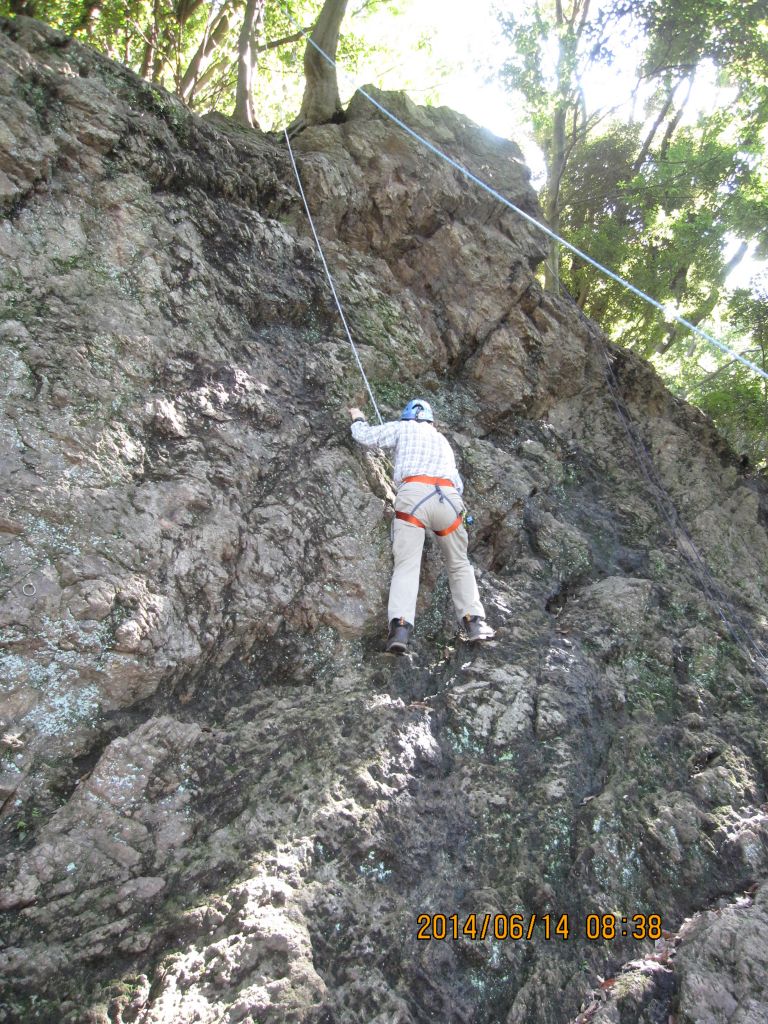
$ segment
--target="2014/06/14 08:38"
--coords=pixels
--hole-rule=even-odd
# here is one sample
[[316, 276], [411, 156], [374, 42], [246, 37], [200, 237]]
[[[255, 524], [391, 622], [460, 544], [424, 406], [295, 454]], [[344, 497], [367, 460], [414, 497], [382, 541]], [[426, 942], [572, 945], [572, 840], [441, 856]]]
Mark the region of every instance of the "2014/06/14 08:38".
[[499, 940], [530, 941], [536, 936], [546, 940], [567, 940], [572, 937], [581, 937], [589, 941], [610, 941], [622, 937], [638, 940], [648, 939], [655, 940], [662, 937], [661, 915], [641, 913], [625, 916], [611, 914], [587, 914], [581, 927], [575, 927], [568, 912], [559, 915], [534, 913], [529, 916], [517, 913], [513, 914], [470, 913], [462, 917], [457, 914], [438, 914], [420, 914], [417, 919], [417, 940], [425, 941], [450, 939], [456, 941], [462, 938], [482, 941], [489, 937]]

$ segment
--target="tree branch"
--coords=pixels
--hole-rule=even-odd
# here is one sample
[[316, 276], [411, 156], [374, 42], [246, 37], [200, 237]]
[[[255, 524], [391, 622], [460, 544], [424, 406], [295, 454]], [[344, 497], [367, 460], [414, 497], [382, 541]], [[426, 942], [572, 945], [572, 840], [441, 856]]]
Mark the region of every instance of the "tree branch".
[[181, 26], [189, 19], [202, 4], [204, 0], [178, 0], [174, 13], [176, 19]]
[[[730, 272], [742, 261], [748, 250], [748, 243], [742, 241], [736, 253], [719, 271], [707, 297], [699, 306], [697, 310], [686, 318], [696, 327], [715, 308], [724, 282]], [[685, 330], [676, 321], [670, 327], [667, 333], [667, 340], [659, 344], [655, 351], [659, 354], [663, 354], [670, 350], [685, 334]], [[686, 266], [679, 269], [670, 287], [670, 291], [679, 302], [682, 298], [686, 278], [691, 266]]]
[[673, 101], [674, 93], [676, 86], [672, 86], [668, 91], [665, 101], [659, 114], [653, 124], [644, 141], [640, 151], [632, 166], [632, 174], [637, 174], [645, 161], [657, 132], [669, 112]]
[[[667, 154], [674, 133], [679, 124], [691, 95], [695, 76], [693, 73], [687, 80], [688, 88], [684, 99], [676, 113], [668, 125], [661, 143], [659, 150], [659, 158], [662, 162]], [[678, 87], [675, 87], [676, 94]]]
[[93, 0], [85, 3], [81, 14], [77, 21], [69, 31], [69, 34], [74, 35], [78, 32], [84, 30], [89, 37], [91, 36], [94, 22], [101, 11], [103, 6], [103, 0]]
[[299, 41], [307, 35], [311, 30], [311, 26], [302, 29], [289, 36], [282, 37], [264, 44], [259, 45], [255, 48], [256, 52], [263, 52], [278, 48], [284, 45]]
[[210, 56], [226, 37], [229, 30], [229, 15], [225, 8], [219, 14], [216, 19], [207, 29], [205, 36], [182, 78], [179, 87], [179, 96], [188, 104], [193, 99], [204, 72], [204, 66]]
[[[735, 357], [715, 370], [707, 374], [682, 392], [682, 396], [685, 400], [691, 393], [696, 391], [706, 383], [717, 377], [731, 366], [738, 361]], [[760, 349], [751, 349], [741, 353], [744, 358], [751, 358], [759, 353]]]

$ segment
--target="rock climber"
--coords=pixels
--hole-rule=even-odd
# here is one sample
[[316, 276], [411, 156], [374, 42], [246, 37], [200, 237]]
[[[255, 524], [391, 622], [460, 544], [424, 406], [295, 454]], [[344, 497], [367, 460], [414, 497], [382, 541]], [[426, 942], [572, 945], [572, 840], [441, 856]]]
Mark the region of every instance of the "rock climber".
[[377, 426], [369, 425], [363, 412], [355, 406], [349, 409], [352, 420], [351, 430], [354, 440], [367, 447], [394, 450], [394, 483], [397, 490], [392, 538], [394, 566], [389, 595], [387, 652], [402, 654], [406, 651], [414, 623], [421, 561], [426, 529], [435, 532], [445, 561], [456, 615], [470, 642], [490, 639], [496, 634], [486, 623], [473, 569], [467, 557], [468, 538], [464, 522], [463, 485], [450, 444], [435, 428], [432, 408], [426, 400], [417, 398], [408, 402], [399, 419]]

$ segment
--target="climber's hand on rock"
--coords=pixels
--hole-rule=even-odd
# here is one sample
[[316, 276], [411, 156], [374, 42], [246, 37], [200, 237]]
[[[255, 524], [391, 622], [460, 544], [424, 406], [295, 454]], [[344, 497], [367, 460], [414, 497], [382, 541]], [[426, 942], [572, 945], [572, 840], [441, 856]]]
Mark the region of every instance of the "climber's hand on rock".
[[364, 419], [365, 415], [359, 408], [353, 407], [349, 407], [349, 411], [351, 418], [353, 421], [360, 418]]

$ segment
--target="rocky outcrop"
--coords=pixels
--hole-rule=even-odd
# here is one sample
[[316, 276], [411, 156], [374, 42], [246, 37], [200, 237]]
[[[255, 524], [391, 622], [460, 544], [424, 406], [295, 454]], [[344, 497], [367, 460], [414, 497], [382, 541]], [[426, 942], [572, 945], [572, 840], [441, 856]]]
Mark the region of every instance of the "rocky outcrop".
[[[700, 414], [671, 398], [647, 365], [607, 345], [570, 302], [543, 294], [533, 273], [545, 249], [535, 233], [355, 97], [343, 123], [307, 129], [295, 142], [306, 190], [371, 381], [388, 415], [415, 393], [427, 393], [458, 453], [473, 514], [472, 555], [497, 641], [476, 650], [457, 642], [441, 560], [428, 549], [412, 658], [392, 661], [380, 653], [389, 569], [386, 466], [350, 442], [345, 406], [364, 400], [362, 385], [330, 300], [282, 143], [216, 116], [202, 120], [121, 68], [34, 21], [0, 21], [3, 414], [2, 611], [2, 932], [0, 1021], [447, 1023], [563, 1024], [567, 1021], [760, 1021], [768, 1014], [761, 962], [768, 947], [762, 884], [768, 873], [764, 678], [749, 656], [765, 639], [765, 482], [746, 475]], [[387, 95], [394, 112], [533, 213], [537, 207], [519, 151], [449, 111], [424, 109]]]

